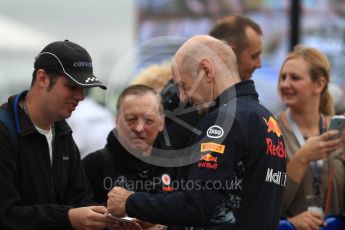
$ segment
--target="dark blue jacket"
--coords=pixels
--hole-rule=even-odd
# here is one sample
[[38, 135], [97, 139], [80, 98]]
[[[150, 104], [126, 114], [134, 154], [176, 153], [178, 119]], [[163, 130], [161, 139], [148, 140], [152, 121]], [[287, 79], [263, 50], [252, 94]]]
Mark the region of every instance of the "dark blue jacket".
[[238, 229], [242, 230], [251, 229], [277, 229], [279, 220], [286, 175], [286, 154], [281, 132], [272, 114], [259, 102], [253, 81], [245, 81], [237, 84], [223, 92], [215, 101], [214, 105], [210, 107], [209, 113], [200, 122], [197, 128], [202, 131], [202, 135], [193, 137], [193, 146], [189, 154], [189, 160], [194, 162], [190, 168], [187, 182], [175, 183], [174, 187], [178, 186], [179, 191], [171, 194], [153, 195], [142, 193], [135, 193], [128, 198], [126, 205], [126, 213], [130, 216], [150, 222], [174, 226], [194, 226], [203, 229]]

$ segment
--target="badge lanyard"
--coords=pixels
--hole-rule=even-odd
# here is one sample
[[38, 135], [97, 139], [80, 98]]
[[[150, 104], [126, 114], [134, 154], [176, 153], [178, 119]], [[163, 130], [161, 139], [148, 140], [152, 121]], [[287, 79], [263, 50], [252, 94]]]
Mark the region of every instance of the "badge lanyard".
[[[311, 167], [314, 180], [314, 183], [316, 191], [316, 195], [319, 196], [320, 196], [321, 176], [321, 169], [323, 161], [321, 160], [317, 160], [319, 161], [314, 161], [310, 162], [310, 165]], [[300, 145], [301, 146], [304, 144], [305, 140], [300, 130], [295, 122], [292, 117], [290, 111], [290, 109], [288, 109], [286, 113], [287, 119], [291, 127], [293, 132], [296, 137], [298, 142]], [[320, 133], [321, 135], [324, 131], [323, 124], [323, 120], [322, 116], [320, 116], [319, 127]]]

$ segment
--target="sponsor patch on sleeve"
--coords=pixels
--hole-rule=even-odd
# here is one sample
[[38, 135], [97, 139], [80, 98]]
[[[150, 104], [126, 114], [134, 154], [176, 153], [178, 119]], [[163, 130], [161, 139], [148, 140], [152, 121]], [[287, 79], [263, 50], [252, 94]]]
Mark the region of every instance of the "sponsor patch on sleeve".
[[262, 119], [265, 121], [265, 122], [267, 126], [267, 132], [269, 133], [273, 132], [272, 133], [276, 134], [277, 137], [281, 137], [282, 135], [282, 131], [281, 131], [279, 126], [276, 120], [275, 120], [271, 115], [268, 120], [265, 118]]
[[216, 152], [222, 154], [223, 154], [225, 149], [225, 145], [220, 144], [212, 142], [209, 142], [205, 143], [201, 143], [201, 152], [211, 151], [212, 152]]
[[223, 136], [224, 132], [222, 128], [223, 127], [221, 127], [217, 125], [212, 125], [214, 126], [209, 127], [207, 131], [207, 136], [210, 138], [221, 138]]
[[199, 168], [216, 169], [218, 168], [218, 157], [214, 157], [212, 154], [208, 153], [203, 155], [202, 154], [200, 161], [198, 162], [198, 166]]

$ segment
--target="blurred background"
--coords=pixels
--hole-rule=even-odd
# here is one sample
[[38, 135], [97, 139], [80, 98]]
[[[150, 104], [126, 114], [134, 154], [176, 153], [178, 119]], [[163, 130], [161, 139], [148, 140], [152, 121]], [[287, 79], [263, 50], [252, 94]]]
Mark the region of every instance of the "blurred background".
[[189, 37], [196, 34], [207, 34], [216, 20], [223, 16], [234, 13], [246, 15], [256, 21], [263, 29], [264, 51], [262, 55], [263, 65], [261, 69], [255, 71], [253, 77], [259, 92], [261, 101], [274, 112], [280, 111], [282, 106], [276, 90], [278, 72], [284, 57], [294, 44], [303, 43], [317, 48], [327, 54], [332, 64], [332, 89], [340, 110], [345, 110], [342, 106], [344, 100], [345, 82], [344, 76], [345, 52], [345, 0], [337, 0], [195, 0], [109, 0], [93, 1], [81, 0], [67, 1], [31, 0], [27, 1], [11, 0], [0, 0], [0, 102], [5, 102], [8, 96], [29, 87], [32, 75], [34, 58], [48, 43], [58, 40], [68, 39], [87, 48], [93, 60], [95, 75], [109, 85], [106, 95], [102, 91], [94, 90], [91, 95], [101, 103], [105, 103], [112, 111], [114, 107], [113, 100], [120, 91], [135, 78], [136, 74], [147, 65], [158, 63], [170, 58], [182, 42]]

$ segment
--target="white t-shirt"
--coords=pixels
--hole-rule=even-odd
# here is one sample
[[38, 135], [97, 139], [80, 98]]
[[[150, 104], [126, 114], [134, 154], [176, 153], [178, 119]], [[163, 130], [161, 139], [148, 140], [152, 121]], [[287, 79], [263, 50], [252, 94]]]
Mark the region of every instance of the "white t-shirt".
[[52, 164], [52, 148], [53, 134], [51, 125], [49, 131], [44, 130], [40, 128], [35, 125], [35, 127], [39, 133], [45, 136], [47, 140], [49, 149], [50, 160], [51, 166]]

